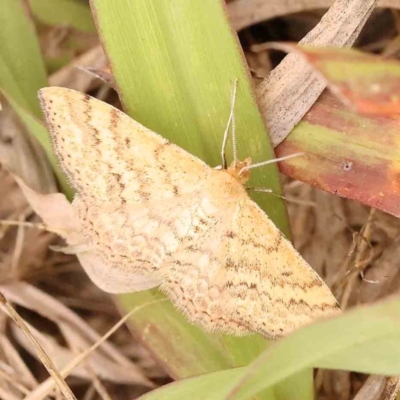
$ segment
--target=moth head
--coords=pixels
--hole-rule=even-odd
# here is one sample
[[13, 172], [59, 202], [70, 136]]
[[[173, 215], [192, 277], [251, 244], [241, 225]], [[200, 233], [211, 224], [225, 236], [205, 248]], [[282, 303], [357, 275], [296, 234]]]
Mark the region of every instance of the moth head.
[[227, 169], [227, 171], [233, 178], [237, 179], [240, 183], [244, 185], [249, 180], [250, 176], [250, 169], [247, 168], [252, 165], [252, 159], [249, 157], [242, 161], [232, 162], [231, 164]]

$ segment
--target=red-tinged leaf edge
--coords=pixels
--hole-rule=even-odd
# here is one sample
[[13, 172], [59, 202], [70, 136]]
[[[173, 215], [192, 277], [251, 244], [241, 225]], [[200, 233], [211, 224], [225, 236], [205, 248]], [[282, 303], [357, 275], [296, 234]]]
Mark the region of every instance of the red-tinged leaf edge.
[[[279, 166], [282, 173], [316, 187], [339, 196], [357, 201], [399, 217], [400, 212], [400, 118], [395, 114], [400, 112], [400, 74], [400, 62], [371, 55], [350, 49], [301, 46], [295, 44], [269, 43], [262, 47], [295, 52], [303, 56], [327, 84], [334, 96], [326, 90], [287, 138], [276, 149], [276, 155], [280, 157], [297, 152], [304, 152], [306, 156], [281, 162]], [[383, 84], [386, 75], [388, 81]], [[366, 83], [362, 82], [366, 75]], [[361, 68], [356, 64], [361, 62]], [[329, 62], [333, 63], [327, 67]]]
[[294, 52], [302, 56], [326, 83], [330, 91], [336, 95], [346, 106], [355, 112], [362, 114], [384, 116], [400, 115], [400, 61], [362, 52], [354, 49], [305, 45], [299, 45], [292, 43], [268, 43], [264, 48], [272, 48], [282, 50], [286, 52]]
[[284, 174], [326, 191], [348, 199], [352, 199], [394, 215], [400, 218], [400, 120], [395, 118], [384, 118], [377, 116], [359, 116], [350, 111], [333, 95], [325, 92], [314, 105], [283, 143], [276, 148], [276, 154], [280, 157], [297, 152], [304, 152], [306, 156], [291, 159], [280, 163], [280, 169]]

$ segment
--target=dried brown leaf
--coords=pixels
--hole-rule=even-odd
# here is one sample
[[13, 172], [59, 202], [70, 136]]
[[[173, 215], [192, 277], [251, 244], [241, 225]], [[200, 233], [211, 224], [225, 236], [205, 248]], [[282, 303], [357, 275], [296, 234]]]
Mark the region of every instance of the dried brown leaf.
[[[230, 20], [234, 28], [238, 31], [250, 26], [272, 18], [278, 17], [299, 12], [308, 11], [316, 9], [322, 9], [329, 8], [334, 2], [334, 0], [282, 0], [274, 2], [271, 2], [263, 0], [234, 0], [228, 4], [228, 9]], [[400, 8], [400, 0], [380, 0], [376, 6], [381, 7], [394, 8], [396, 9]]]
[[353, 400], [375, 400], [380, 399], [385, 387], [386, 382], [386, 378], [382, 376], [372, 375], [368, 377], [368, 378], [362, 387], [355, 396]]
[[20, 382], [28, 388], [33, 389], [37, 385], [37, 381], [17, 351], [7, 337], [0, 335], [0, 345], [5, 356], [6, 360], [8, 364], [16, 374]]
[[[293, 128], [303, 117], [315, 102], [326, 86], [323, 80], [315, 75], [310, 66], [298, 54], [289, 54], [259, 85], [256, 90], [259, 107], [268, 128], [272, 143], [276, 146], [283, 141]], [[376, 0], [337, 0], [322, 19], [318, 25], [303, 38], [299, 43], [326, 46], [348, 47], [353, 44], [376, 4]]]
[[7, 314], [8, 314], [13, 321], [24, 333], [29, 340], [37, 355], [44, 366], [57, 385], [57, 386], [63, 395], [67, 400], [76, 400], [75, 396], [49, 357], [40, 345], [32, 335], [27, 324], [24, 321], [14, 309], [5, 297], [0, 292], [0, 308]]
[[71, 88], [82, 92], [86, 92], [93, 88], [93, 75], [89, 75], [81, 70], [85, 68], [103, 69], [106, 65], [106, 58], [101, 46], [96, 46], [76, 58], [70, 63], [57, 71], [49, 77], [49, 82], [51, 86], [59, 86]]
[[105, 68], [88, 67], [80, 66], [79, 68], [83, 71], [84, 71], [90, 75], [95, 77], [101, 80], [106, 83], [112, 88], [116, 90], [116, 83], [113, 75], [109, 66], [103, 67]]
[[15, 396], [8, 391], [4, 388], [1, 385], [0, 388], [0, 398], [3, 400], [20, 400], [20, 398]]
[[29, 188], [22, 179], [15, 175], [13, 175], [15, 179], [35, 213], [38, 214], [49, 227], [49, 229], [72, 241], [79, 240], [74, 238], [79, 236], [78, 232], [79, 228], [79, 223], [70, 203], [64, 194], [60, 193], [40, 194]]
[[[41, 332], [31, 325], [27, 323], [33, 335], [43, 348], [52, 360], [57, 368], [60, 370], [74, 359], [76, 355], [70, 350], [58, 344], [54, 337]], [[132, 383], [132, 378], [131, 374], [126, 374], [121, 366], [110, 361], [101, 355], [99, 356], [94, 353], [91, 357], [89, 361], [95, 373], [103, 379], [122, 384], [127, 384]], [[33, 356], [35, 357], [35, 353], [26, 338], [15, 326], [12, 330], [13, 336], [22, 347]], [[77, 366], [71, 373], [70, 375], [79, 377], [88, 380], [93, 379], [84, 366]], [[85, 342], [83, 348], [86, 348], [88, 342]]]
[[398, 397], [397, 396], [400, 391], [400, 378], [398, 377], [390, 377], [387, 381], [386, 383], [382, 400], [394, 400]]
[[[69, 375], [72, 369], [74, 368], [87, 358], [89, 355], [101, 345], [105, 344], [105, 341], [121, 326], [135, 313], [140, 310], [147, 306], [152, 305], [153, 303], [166, 301], [166, 299], [161, 299], [146, 303], [141, 305], [133, 309], [123, 317], [102, 337], [94, 344], [76, 357], [73, 361], [64, 368], [61, 372], [62, 375], [65, 376]], [[54, 381], [48, 379], [43, 382], [32, 392], [24, 400], [35, 400], [40, 399], [50, 393], [54, 386]], [[151, 385], [152, 387], [155, 385]]]
[[29, 133], [16, 114], [9, 105], [4, 96], [0, 95], [0, 97], [3, 109], [0, 113], [0, 164], [12, 171], [23, 177], [26, 182], [32, 187], [42, 192], [46, 192], [55, 191], [56, 185], [53, 173], [45, 156], [42, 148], [39, 144]]
[[[52, 297], [29, 284], [20, 282], [21, 283], [11, 283], [7, 285], [0, 285], [0, 289], [11, 301], [37, 313], [59, 325], [62, 331], [70, 333], [69, 339], [80, 345], [79, 348], [86, 349], [99, 340], [100, 336], [76, 314]], [[104, 343], [99, 350], [91, 356], [91, 365], [97, 374], [115, 378], [115, 373], [118, 373], [120, 381], [129, 382], [135, 382], [147, 386], [152, 385], [139, 368], [123, 355], [110, 343]]]

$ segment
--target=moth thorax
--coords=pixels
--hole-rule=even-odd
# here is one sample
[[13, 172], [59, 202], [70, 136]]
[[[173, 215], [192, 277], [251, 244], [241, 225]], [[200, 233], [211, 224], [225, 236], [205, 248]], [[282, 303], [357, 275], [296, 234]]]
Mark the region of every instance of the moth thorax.
[[227, 172], [234, 178], [244, 185], [249, 179], [250, 177], [250, 170], [248, 169], [242, 170], [245, 168], [251, 165], [252, 161], [250, 157], [249, 157], [242, 161], [232, 162], [230, 166], [227, 168]]

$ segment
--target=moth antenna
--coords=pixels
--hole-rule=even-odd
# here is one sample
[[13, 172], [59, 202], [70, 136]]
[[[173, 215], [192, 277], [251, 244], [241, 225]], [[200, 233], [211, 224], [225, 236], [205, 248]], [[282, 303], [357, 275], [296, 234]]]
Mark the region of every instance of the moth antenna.
[[233, 156], [235, 165], [236, 165], [237, 159], [236, 139], [235, 132], [235, 126], [234, 109], [236, 98], [237, 85], [238, 79], [235, 79], [232, 92], [230, 112], [223, 138], [221, 154], [222, 164], [223, 169], [226, 169], [227, 165], [225, 154], [225, 150], [226, 148], [229, 131], [230, 126], [232, 126], [232, 132], [233, 152]]
[[290, 155], [261, 162], [249, 165], [244, 167], [239, 171], [238, 175], [240, 176], [246, 171], [256, 168], [264, 166], [270, 164], [282, 161], [301, 156], [305, 155], [305, 153], [304, 152], [300, 152], [298, 153], [294, 153]]

